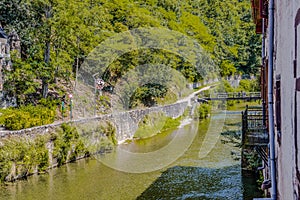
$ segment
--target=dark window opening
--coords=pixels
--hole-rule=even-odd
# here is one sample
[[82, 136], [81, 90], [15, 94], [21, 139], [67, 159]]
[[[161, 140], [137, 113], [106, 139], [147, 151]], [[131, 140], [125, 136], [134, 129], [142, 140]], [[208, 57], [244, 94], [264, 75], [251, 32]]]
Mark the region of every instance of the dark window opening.
[[281, 132], [282, 134], [281, 129], [281, 97], [280, 84], [280, 80], [278, 80], [277, 79], [276, 84], [275, 103], [276, 101], [275, 106], [276, 123], [277, 135], [278, 144], [280, 145], [281, 143]]

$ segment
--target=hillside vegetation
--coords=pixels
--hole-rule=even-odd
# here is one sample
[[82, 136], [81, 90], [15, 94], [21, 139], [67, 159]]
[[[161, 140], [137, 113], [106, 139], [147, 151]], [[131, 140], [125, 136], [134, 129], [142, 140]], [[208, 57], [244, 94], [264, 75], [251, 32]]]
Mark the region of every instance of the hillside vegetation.
[[[16, 97], [18, 106], [26, 104], [36, 104], [42, 98], [50, 97], [55, 98], [62, 97], [67, 91], [71, 91], [74, 86], [75, 75], [76, 69], [80, 67], [90, 52], [103, 41], [114, 34], [137, 28], [157, 27], [177, 31], [194, 39], [208, 52], [215, 65], [219, 66], [222, 77], [238, 73], [255, 73], [260, 59], [260, 38], [255, 33], [251, 20], [250, 1], [245, 0], [122, 0], [17, 0], [1, 0], [0, 5], [0, 21], [4, 30], [8, 33], [15, 29], [21, 39], [21, 56], [15, 53], [11, 55], [13, 66], [11, 71], [5, 71], [6, 81], [4, 87], [8, 94]], [[110, 85], [114, 85], [124, 72], [137, 66], [149, 63], [156, 64], [166, 64], [181, 72], [188, 81], [195, 82], [203, 79], [194, 67], [179, 56], [162, 50], [152, 49], [130, 51], [112, 63], [109, 71], [103, 79]], [[147, 107], [152, 97], [162, 98], [168, 93], [168, 88], [151, 84], [142, 86], [133, 96], [134, 102], [129, 103], [134, 106], [136, 102], [143, 102]]]

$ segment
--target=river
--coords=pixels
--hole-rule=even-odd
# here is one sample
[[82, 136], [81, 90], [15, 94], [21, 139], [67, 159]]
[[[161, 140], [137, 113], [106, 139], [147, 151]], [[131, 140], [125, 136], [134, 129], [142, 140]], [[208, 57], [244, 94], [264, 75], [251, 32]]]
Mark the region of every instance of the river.
[[4, 186], [0, 186], [0, 200], [33, 200], [37, 199], [50, 200], [76, 200], [93, 199], [97, 200], [132, 199], [146, 200], [153, 199], [218, 199], [247, 200], [259, 195], [249, 184], [250, 179], [242, 177], [240, 162], [240, 149], [237, 145], [239, 141], [230, 134], [240, 130], [241, 115], [236, 112], [226, 116], [226, 120], [222, 122], [223, 114], [219, 114], [211, 117], [218, 123], [207, 120], [200, 123], [193, 121], [188, 121], [177, 130], [170, 133], [163, 133], [148, 139], [136, 141], [128, 144], [119, 145], [117, 149], [109, 154], [81, 160], [61, 167], [50, 170], [47, 174], [34, 175], [23, 180]]

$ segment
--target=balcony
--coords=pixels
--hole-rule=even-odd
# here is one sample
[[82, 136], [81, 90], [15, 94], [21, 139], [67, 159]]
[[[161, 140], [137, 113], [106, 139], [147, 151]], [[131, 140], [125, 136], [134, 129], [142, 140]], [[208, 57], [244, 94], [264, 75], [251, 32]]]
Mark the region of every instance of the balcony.
[[245, 146], [267, 146], [269, 141], [268, 136], [266, 124], [263, 122], [267, 120], [265, 119], [264, 119], [262, 107], [248, 107], [248, 105], [246, 109], [242, 114], [242, 145]]

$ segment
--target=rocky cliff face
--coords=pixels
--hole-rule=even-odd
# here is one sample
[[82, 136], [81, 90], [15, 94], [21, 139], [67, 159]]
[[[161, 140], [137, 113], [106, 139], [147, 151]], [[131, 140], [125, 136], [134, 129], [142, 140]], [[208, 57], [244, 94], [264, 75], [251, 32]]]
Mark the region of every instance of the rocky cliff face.
[[5, 80], [5, 74], [3, 73], [4, 69], [7, 70], [11, 70], [12, 64], [10, 59], [10, 55], [11, 51], [17, 51], [20, 57], [21, 51], [21, 46], [20, 39], [17, 33], [14, 31], [7, 36], [1, 26], [0, 27], [0, 106], [1, 108], [12, 107], [16, 106], [16, 99], [13, 97], [7, 95], [3, 87]]

